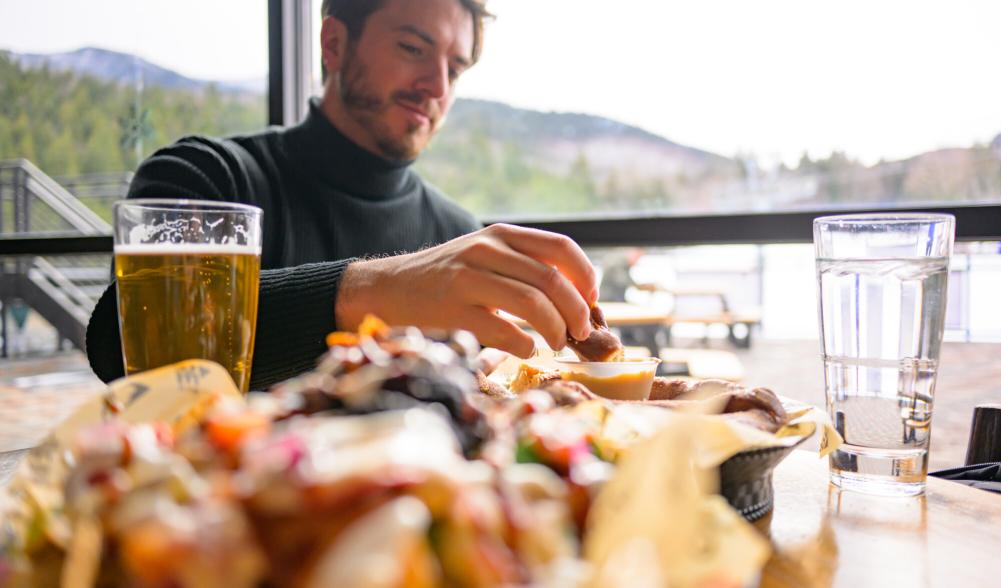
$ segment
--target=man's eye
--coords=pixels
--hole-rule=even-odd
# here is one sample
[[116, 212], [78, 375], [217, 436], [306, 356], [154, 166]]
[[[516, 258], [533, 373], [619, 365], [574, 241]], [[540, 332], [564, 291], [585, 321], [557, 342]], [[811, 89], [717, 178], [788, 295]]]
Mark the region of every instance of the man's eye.
[[456, 81], [459, 76], [460, 72], [459, 72], [454, 68], [450, 67], [448, 71], [449, 79], [451, 81]]
[[414, 56], [420, 56], [422, 52], [418, 47], [405, 43], [400, 43], [399, 45], [401, 49], [410, 54]]

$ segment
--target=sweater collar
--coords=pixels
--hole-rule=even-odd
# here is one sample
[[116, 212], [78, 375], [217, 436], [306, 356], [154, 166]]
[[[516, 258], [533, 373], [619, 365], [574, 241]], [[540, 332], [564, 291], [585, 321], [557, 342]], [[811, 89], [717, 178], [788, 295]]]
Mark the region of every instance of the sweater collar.
[[336, 128], [321, 110], [319, 99], [311, 98], [308, 115], [302, 123], [287, 129], [284, 133], [285, 150], [291, 159], [301, 165], [306, 174], [333, 188], [338, 189], [354, 196], [375, 200], [391, 199], [401, 195], [407, 187], [412, 161], [390, 161], [376, 155], [357, 145]]

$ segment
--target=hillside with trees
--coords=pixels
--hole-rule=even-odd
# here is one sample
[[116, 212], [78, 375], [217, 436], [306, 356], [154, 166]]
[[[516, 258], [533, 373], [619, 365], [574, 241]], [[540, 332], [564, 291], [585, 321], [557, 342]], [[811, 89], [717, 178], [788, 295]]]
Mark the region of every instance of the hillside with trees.
[[470, 208], [497, 216], [513, 211], [542, 215], [633, 210], [665, 210], [709, 205], [713, 189], [740, 179], [742, 171], [737, 161], [678, 144], [635, 127], [592, 115], [530, 111], [484, 100], [458, 100], [444, 128], [417, 166], [449, 194], [460, 195]]
[[[795, 168], [760, 169], [751, 155], [730, 158], [682, 145], [643, 130], [605, 118], [582, 114], [531, 111], [484, 100], [457, 100], [445, 126], [416, 164], [425, 177], [477, 214], [490, 218], [647, 212], [727, 212], [883, 204], [904, 206], [921, 203], [990, 201], [1001, 197], [1001, 135], [991, 144], [932, 151], [904, 160], [867, 166], [838, 151], [823, 159], [802, 158]], [[266, 96], [245, 86], [193, 80], [127, 54], [89, 48], [52, 57], [0, 52], [0, 160], [27, 158], [53, 177], [130, 171], [155, 149], [188, 134], [222, 136], [258, 130], [266, 126]]]
[[51, 176], [72, 176], [91, 173], [130, 171], [156, 148], [191, 133], [222, 135], [258, 129], [266, 124], [265, 102], [262, 96], [227, 94], [210, 84], [197, 90], [172, 89], [153, 85], [143, 87], [141, 91], [134, 86], [42, 66], [35, 68], [24, 67], [0, 52], [0, 159], [27, 158]]

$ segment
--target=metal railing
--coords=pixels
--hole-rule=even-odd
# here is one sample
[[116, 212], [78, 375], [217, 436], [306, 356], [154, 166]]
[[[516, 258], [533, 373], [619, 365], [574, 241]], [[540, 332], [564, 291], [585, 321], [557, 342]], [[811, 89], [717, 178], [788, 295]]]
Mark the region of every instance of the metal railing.
[[[89, 248], [104, 252], [111, 251], [111, 225], [69, 190], [25, 159], [0, 162], [0, 255], [13, 256], [0, 259], [0, 334], [3, 340], [0, 346], [0, 357], [8, 354], [9, 328], [6, 310], [19, 298], [54, 326], [61, 339], [67, 339], [77, 348], [84, 349], [87, 322], [94, 305], [110, 278], [108, 256], [102, 255], [83, 258], [68, 258], [62, 255], [74, 250], [66, 241], [81, 239], [98, 246]], [[122, 187], [122, 176], [83, 177], [73, 186], [104, 203], [118, 198]]]
[[0, 162], [0, 235], [18, 235], [22, 236], [67, 233], [86, 235], [106, 235], [111, 233], [111, 225], [92, 210], [66, 189], [25, 158]]
[[112, 173], [98, 173], [75, 176], [55, 177], [55, 181], [71, 193], [83, 204], [107, 222], [112, 222], [112, 205], [116, 201], [126, 198], [134, 174], [130, 172], [116, 172]]

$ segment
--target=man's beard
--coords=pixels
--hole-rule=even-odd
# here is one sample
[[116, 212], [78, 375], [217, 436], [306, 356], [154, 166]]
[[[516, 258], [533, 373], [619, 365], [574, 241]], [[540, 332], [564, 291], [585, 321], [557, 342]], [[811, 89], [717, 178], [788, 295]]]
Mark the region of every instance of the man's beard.
[[[368, 68], [358, 58], [352, 46], [347, 52], [340, 89], [342, 103], [355, 120], [371, 134], [383, 156], [393, 160], [414, 160], [426, 144], [426, 141], [418, 141], [418, 133], [423, 125], [411, 121], [402, 136], [396, 136], [390, 126], [385, 120], [385, 115], [398, 99], [422, 106], [426, 101], [422, 93], [404, 90], [399, 90], [393, 93], [388, 100], [381, 99], [368, 83]], [[429, 134], [433, 134], [437, 126], [439, 116], [429, 111]]]

